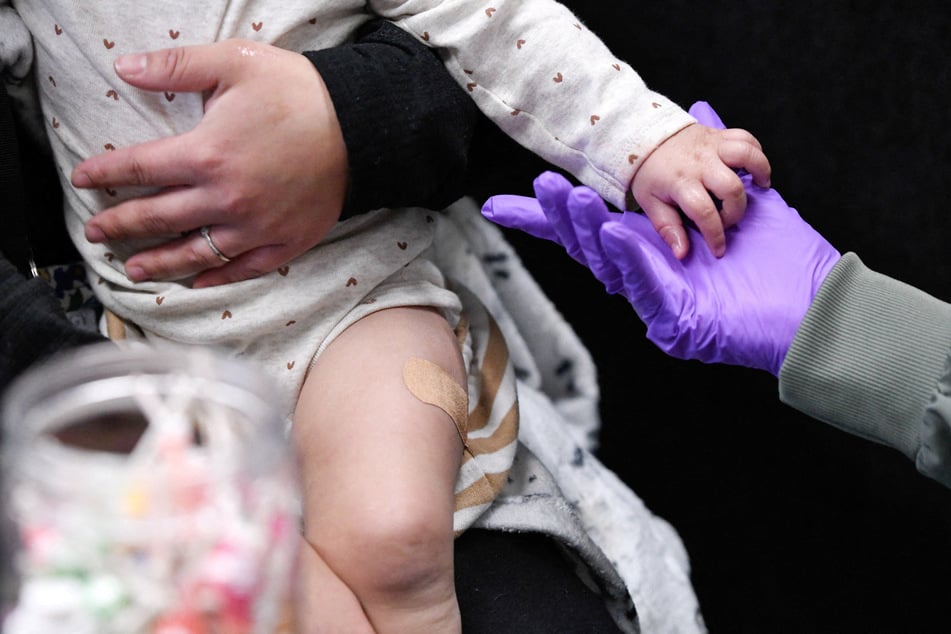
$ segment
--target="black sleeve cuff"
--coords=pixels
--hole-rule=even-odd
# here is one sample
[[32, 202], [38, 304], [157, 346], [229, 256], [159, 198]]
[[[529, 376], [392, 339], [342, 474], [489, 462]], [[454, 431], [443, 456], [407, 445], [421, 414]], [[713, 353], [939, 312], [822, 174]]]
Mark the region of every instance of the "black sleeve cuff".
[[304, 53], [317, 68], [329, 90], [347, 147], [350, 180], [342, 218], [383, 207], [420, 206], [436, 209], [443, 208], [463, 195], [470, 142], [480, 114], [474, 103], [451, 77], [436, 53], [405, 31], [385, 20], [374, 20], [363, 26], [353, 44]]

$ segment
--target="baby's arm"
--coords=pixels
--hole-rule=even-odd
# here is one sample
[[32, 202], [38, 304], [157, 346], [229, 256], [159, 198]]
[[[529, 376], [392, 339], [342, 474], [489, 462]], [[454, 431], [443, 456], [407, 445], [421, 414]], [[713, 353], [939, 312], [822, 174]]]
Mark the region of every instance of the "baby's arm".
[[618, 208], [629, 207], [632, 177], [646, 159], [662, 142], [696, 120], [671, 100], [650, 90], [638, 74], [626, 63], [615, 56], [567, 7], [551, 0], [522, 0], [489, 6], [481, 2], [429, 2], [412, 14], [400, 0], [370, 0], [371, 9], [394, 22], [439, 52], [448, 70], [478, 106], [503, 132], [543, 159], [566, 170]]
[[[489, 3], [466, 2], [428, 2], [425, 9], [407, 10], [407, 3], [395, 0], [370, 0], [371, 9], [399, 25], [439, 51], [450, 73], [463, 85], [481, 110], [512, 138], [547, 161], [567, 171], [619, 209], [630, 209], [636, 201], [675, 247], [678, 257], [685, 255], [688, 242], [675, 206], [696, 222], [709, 243], [722, 252], [724, 223], [734, 223], [743, 212], [742, 185], [730, 168], [745, 168], [763, 183], [768, 177], [768, 165], [755, 139], [744, 132], [745, 140], [731, 132], [745, 148], [736, 151], [734, 142], [720, 141], [727, 134], [695, 127], [696, 120], [671, 100], [651, 90], [629, 65], [617, 57], [565, 5], [549, 0]], [[728, 200], [726, 217], [722, 221], [705, 190], [713, 190]], [[657, 166], [639, 175], [651, 163]]]

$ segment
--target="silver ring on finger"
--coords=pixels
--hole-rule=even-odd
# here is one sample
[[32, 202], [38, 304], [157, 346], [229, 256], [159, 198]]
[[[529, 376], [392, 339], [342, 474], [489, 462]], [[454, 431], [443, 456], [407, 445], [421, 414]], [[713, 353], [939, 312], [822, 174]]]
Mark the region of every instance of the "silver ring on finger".
[[209, 226], [205, 225], [200, 228], [200, 233], [204, 238], [209, 247], [217, 258], [224, 263], [230, 263], [232, 259], [227, 256], [217, 247], [212, 239]]

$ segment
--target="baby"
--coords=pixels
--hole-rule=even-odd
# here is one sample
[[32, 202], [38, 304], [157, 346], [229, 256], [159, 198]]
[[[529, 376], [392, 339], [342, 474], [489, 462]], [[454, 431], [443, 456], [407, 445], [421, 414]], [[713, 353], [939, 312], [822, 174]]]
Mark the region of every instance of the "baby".
[[[297, 51], [339, 45], [373, 14], [387, 18], [440, 51], [448, 68], [490, 118], [518, 142], [567, 171], [621, 209], [638, 204], [679, 258], [688, 251], [681, 212], [694, 222], [715, 254], [724, 252], [724, 228], [739, 220], [745, 206], [743, 187], [734, 170], [745, 169], [766, 186], [770, 168], [757, 141], [747, 131], [709, 129], [646, 85], [565, 7], [550, 0], [412, 3], [375, 0], [290, 0], [277, 7], [260, 0], [134, 3], [117, 0], [13, 0], [12, 4], [35, 39], [35, 73], [47, 130], [63, 182], [67, 227], [86, 264], [98, 297], [110, 312], [137, 328], [151, 345], [207, 345], [250, 359], [278, 378], [301, 464], [304, 534], [312, 549], [306, 561], [326, 596], [340, 597], [331, 610], [311, 614], [300, 630], [311, 631], [317, 622], [350, 632], [460, 631], [453, 575], [453, 540], [493, 501], [511, 465], [517, 438], [515, 379], [501, 337], [475, 342], [468, 327], [471, 306], [428, 256], [439, 214], [423, 209], [382, 209], [339, 222], [319, 245], [272, 274], [230, 285], [194, 289], [188, 280], [131, 282], [123, 262], [149, 243], [138, 241], [91, 243], [83, 227], [98, 211], [149, 190], [98, 190], [68, 178], [76, 163], [96, 153], [186, 132], [201, 119], [204, 105], [200, 93], [144, 93], [117, 80], [113, 66], [121, 56], [146, 50], [234, 39], [252, 65], [259, 50], [246, 45], [247, 39]], [[223, 261], [241, 255], [230, 251], [222, 221], [190, 236], [196, 248], [209, 249]], [[487, 365], [497, 369], [495, 384], [479, 383]], [[473, 402], [487, 392], [494, 406]]]

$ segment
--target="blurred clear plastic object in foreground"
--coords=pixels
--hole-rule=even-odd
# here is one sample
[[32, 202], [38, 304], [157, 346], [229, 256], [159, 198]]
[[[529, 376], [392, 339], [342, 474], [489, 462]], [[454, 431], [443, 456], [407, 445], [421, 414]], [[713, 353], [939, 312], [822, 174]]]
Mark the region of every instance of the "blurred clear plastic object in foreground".
[[226, 632], [236, 634], [280, 632], [288, 617], [288, 598], [297, 541], [298, 500], [293, 455], [287, 443], [284, 423], [271, 403], [271, 383], [253, 367], [202, 348], [158, 350], [142, 347], [122, 348], [110, 343], [85, 348], [30, 370], [8, 389], [2, 403], [4, 520], [14, 551], [4, 583], [4, 633], [138, 634]]

